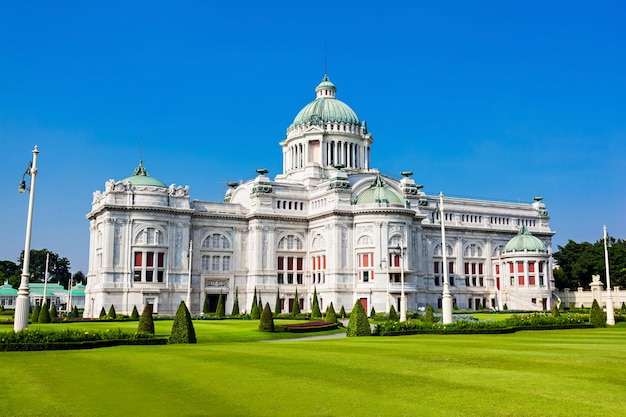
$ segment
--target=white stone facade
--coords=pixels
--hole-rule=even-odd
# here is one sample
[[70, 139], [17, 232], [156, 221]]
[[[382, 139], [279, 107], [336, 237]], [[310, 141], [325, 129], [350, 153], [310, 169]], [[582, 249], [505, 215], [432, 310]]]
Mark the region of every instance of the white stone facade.
[[[190, 302], [192, 314], [200, 314], [207, 293], [213, 303], [221, 291], [226, 297], [226, 313], [231, 311], [236, 288], [240, 308], [249, 310], [255, 287], [263, 302], [274, 308], [277, 291], [283, 303], [283, 311], [290, 311], [296, 290], [303, 311], [311, 310], [313, 293], [316, 288], [322, 311], [332, 302], [337, 312], [343, 305], [348, 312], [359, 298], [368, 309], [384, 312], [392, 305], [399, 311], [402, 272], [409, 311], [431, 304], [440, 309], [443, 284], [442, 254], [438, 196], [427, 196], [406, 171], [400, 180], [382, 175], [370, 166], [370, 151], [374, 140], [364, 122], [341, 116], [347, 106], [334, 98], [335, 87], [326, 79], [317, 89], [317, 100], [336, 100], [329, 111], [311, 115], [300, 112], [283, 141], [283, 171], [272, 180], [263, 169], [255, 179], [243, 184], [232, 184], [223, 202], [190, 201], [188, 189], [172, 185], [168, 188], [134, 176], [122, 181], [108, 181], [104, 192], [95, 191], [90, 214], [90, 260], [85, 302], [85, 317], [94, 317], [113, 303], [117, 312], [127, 314], [149, 302], [159, 314], [174, 314], [181, 301]], [[545, 206], [540, 200], [526, 205], [445, 197], [446, 246], [452, 296], [458, 309], [496, 308], [531, 310], [552, 307], [551, 240], [553, 234]], [[547, 247], [547, 253], [503, 254], [503, 249], [523, 225]], [[509, 274], [509, 263], [523, 263], [522, 280], [517, 270]], [[397, 246], [405, 248], [404, 258], [392, 253]]]

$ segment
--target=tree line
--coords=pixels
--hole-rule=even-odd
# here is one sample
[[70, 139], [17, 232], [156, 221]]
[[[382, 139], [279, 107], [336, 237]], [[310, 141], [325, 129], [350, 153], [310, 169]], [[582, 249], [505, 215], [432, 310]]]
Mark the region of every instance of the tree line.
[[[570, 239], [565, 246], [558, 246], [558, 250], [552, 255], [558, 266], [553, 272], [556, 287], [560, 289], [569, 288], [574, 290], [580, 287], [588, 289], [592, 279], [592, 275], [601, 275], [601, 281], [605, 283], [605, 263], [604, 238], [593, 243], [585, 242], [578, 243]], [[609, 237], [607, 239], [609, 259], [609, 267], [611, 286], [626, 287], [626, 241]]]
[[[58, 283], [67, 289], [71, 277], [75, 286], [78, 283], [85, 283], [85, 277], [83, 272], [79, 271], [72, 275], [70, 271], [70, 261], [66, 258], [60, 256], [56, 253], [44, 248], [39, 250], [31, 249], [30, 253], [29, 268], [29, 282], [34, 283], [43, 283], [45, 278], [46, 264], [46, 257], [49, 253], [48, 274], [49, 278], [48, 283]], [[0, 261], [0, 284], [7, 282], [15, 288], [18, 288], [21, 280], [22, 267], [24, 258], [24, 251], [21, 252], [17, 262], [6, 260]]]

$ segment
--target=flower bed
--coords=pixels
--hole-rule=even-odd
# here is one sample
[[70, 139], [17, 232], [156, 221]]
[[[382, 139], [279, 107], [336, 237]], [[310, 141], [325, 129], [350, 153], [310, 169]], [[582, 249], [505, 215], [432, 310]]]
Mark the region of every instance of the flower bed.
[[280, 325], [285, 331], [295, 333], [317, 332], [319, 331], [332, 330], [338, 328], [336, 323], [320, 321], [314, 322], [308, 322], [292, 324], [286, 324]]

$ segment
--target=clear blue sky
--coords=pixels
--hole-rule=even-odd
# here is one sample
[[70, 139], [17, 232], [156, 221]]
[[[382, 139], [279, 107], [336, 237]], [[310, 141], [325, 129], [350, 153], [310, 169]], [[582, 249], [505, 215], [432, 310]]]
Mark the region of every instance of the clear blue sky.
[[37, 250], [46, 247], [70, 259], [72, 270], [87, 273], [89, 230], [87, 218], [94, 190], [103, 190], [105, 181], [129, 176], [138, 163], [143, 139], [143, 161], [150, 174], [168, 184], [188, 185], [193, 199], [221, 201], [228, 181], [253, 178], [255, 168], [267, 167], [272, 177], [283, 169], [279, 141], [298, 111], [314, 98], [314, 89], [324, 75], [324, 48], [327, 44], [327, 73], [338, 88], [337, 97], [352, 107], [374, 135], [372, 166], [397, 177], [402, 170], [412, 170], [427, 193], [528, 202], [538, 195], [544, 196], [556, 234], [553, 249], [569, 240], [594, 241], [601, 238], [604, 223], [612, 236], [626, 238], [624, 179], [626, 161], [626, 2], [617, 1], [470, 1], [246, 2], [171, 1], [33, 2], [0, 0], [0, 196], [0, 260], [16, 260], [23, 248], [28, 198], [16, 191], [35, 144], [40, 150], [32, 244]]

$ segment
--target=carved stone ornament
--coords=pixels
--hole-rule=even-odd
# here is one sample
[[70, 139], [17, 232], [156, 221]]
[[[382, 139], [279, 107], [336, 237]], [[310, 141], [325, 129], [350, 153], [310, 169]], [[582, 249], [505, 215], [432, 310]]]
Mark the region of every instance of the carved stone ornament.
[[205, 286], [208, 287], [220, 287], [218, 288], [228, 287], [229, 280], [206, 280], [205, 282]]

